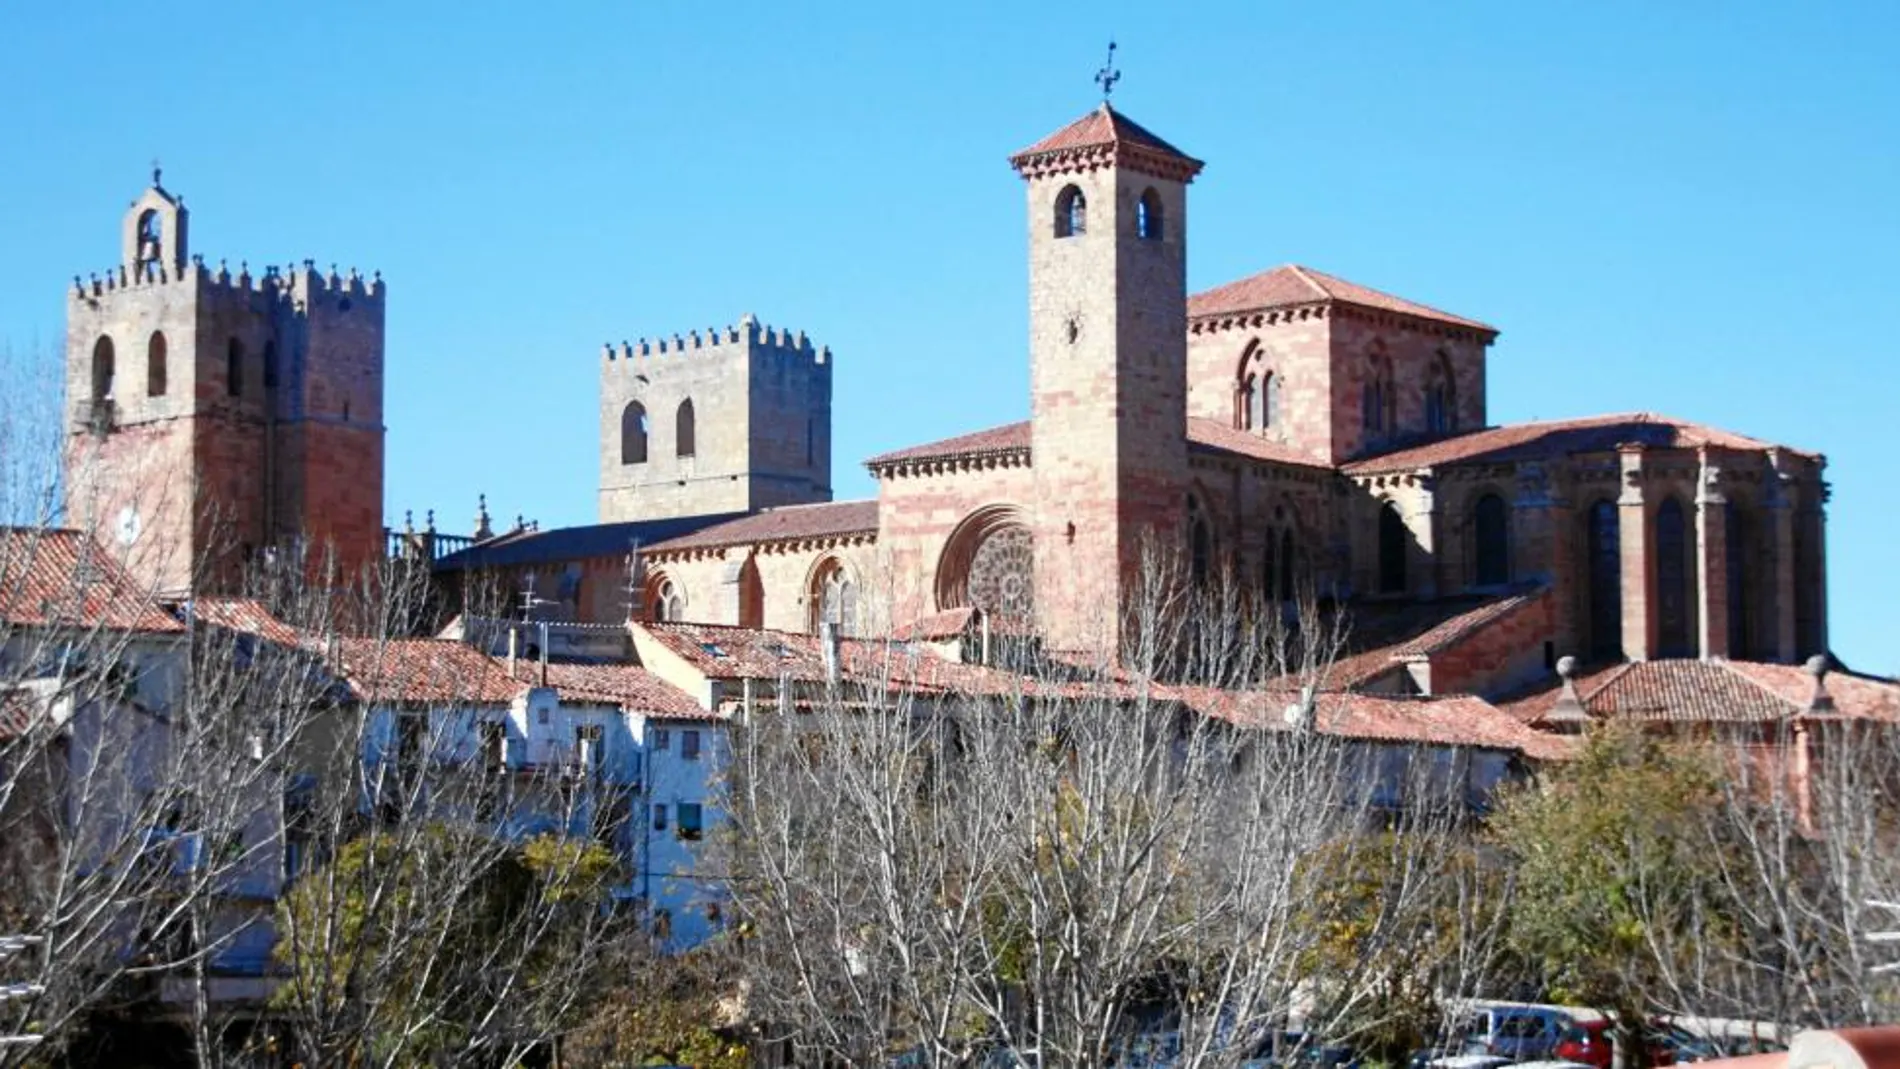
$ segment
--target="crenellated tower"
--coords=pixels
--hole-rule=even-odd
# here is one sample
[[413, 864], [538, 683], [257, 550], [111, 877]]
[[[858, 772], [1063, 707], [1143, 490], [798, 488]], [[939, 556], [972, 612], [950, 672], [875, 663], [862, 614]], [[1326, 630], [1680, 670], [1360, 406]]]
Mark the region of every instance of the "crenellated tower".
[[288, 268], [208, 267], [189, 251], [184, 200], [163, 188], [155, 171], [153, 184], [132, 206], [125, 219], [120, 263], [101, 277], [75, 278], [68, 295], [66, 501], [68, 522], [87, 529], [120, 554], [137, 577], [168, 595], [235, 589], [248, 562], [300, 563], [309, 575], [326, 559], [352, 573], [382, 553], [384, 283], [355, 273], [321, 272], [311, 260]]
[[1038, 627], [1053, 645], [1075, 648], [1100, 647], [1109, 609], [1121, 609], [1146, 537], [1177, 545], [1186, 508], [1186, 187], [1203, 166], [1105, 104], [1015, 156], [1010, 161], [1027, 184], [1032, 412], [1031, 450], [1035, 489], [1033, 532]]
[[736, 324], [681, 336], [605, 346], [601, 363], [599, 519], [602, 523], [740, 512], [830, 500], [832, 359], [829, 349], [815, 346], [803, 333], [769, 327], [747, 314]]

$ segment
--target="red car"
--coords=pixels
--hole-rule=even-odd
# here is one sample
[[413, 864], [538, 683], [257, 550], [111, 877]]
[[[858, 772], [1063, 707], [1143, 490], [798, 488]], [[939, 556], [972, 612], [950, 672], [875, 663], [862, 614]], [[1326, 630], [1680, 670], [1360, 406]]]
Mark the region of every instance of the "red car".
[[1613, 1042], [1609, 1032], [1610, 1024], [1609, 1020], [1599, 1019], [1591, 1021], [1575, 1023], [1566, 1030], [1553, 1050], [1554, 1058], [1591, 1065], [1599, 1069], [1610, 1069], [1613, 1057]]

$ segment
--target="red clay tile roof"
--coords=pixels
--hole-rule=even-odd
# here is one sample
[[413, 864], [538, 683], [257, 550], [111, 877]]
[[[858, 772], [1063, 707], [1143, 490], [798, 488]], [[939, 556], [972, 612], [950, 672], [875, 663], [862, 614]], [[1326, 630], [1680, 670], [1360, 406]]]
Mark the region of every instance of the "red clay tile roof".
[[642, 552], [661, 553], [691, 549], [715, 548], [735, 545], [811, 539], [876, 532], [878, 525], [877, 503], [874, 499], [789, 506], [769, 509], [649, 546]]
[[893, 638], [899, 641], [926, 641], [959, 637], [969, 631], [976, 619], [978, 609], [966, 606], [926, 614], [893, 629]]
[[1566, 420], [1535, 422], [1482, 429], [1353, 461], [1341, 468], [1348, 474], [1370, 474], [1465, 462], [1501, 463], [1585, 453], [1608, 452], [1623, 444], [1639, 444], [1654, 448], [1694, 448], [1705, 446], [1742, 450], [1763, 450], [1776, 447], [1770, 443], [1693, 423], [1651, 413], [1625, 413]]
[[27, 731], [34, 721], [44, 710], [46, 703], [42, 696], [26, 688], [16, 687], [0, 690], [0, 742], [16, 738]]
[[1105, 103], [1094, 110], [1010, 157], [1011, 165], [1028, 174], [1042, 167], [1085, 157], [1100, 150], [1128, 149], [1138, 159], [1144, 156], [1158, 162], [1172, 162], [1174, 175], [1185, 181], [1199, 171], [1202, 164]]
[[297, 630], [276, 617], [258, 599], [208, 597], [195, 599], [189, 603], [189, 610], [197, 620], [209, 625], [247, 634], [252, 634], [271, 642], [287, 646], [298, 646], [302, 637]]
[[[1032, 427], [1030, 421], [1021, 421], [890, 452], [871, 458], [865, 465], [874, 472], [892, 465], [912, 461], [960, 459], [1015, 453], [1027, 453], [1031, 446]], [[1313, 467], [1326, 467], [1322, 461], [1290, 446], [1255, 435], [1235, 430], [1220, 421], [1198, 417], [1187, 417], [1188, 442], [1206, 449], [1222, 451], [1255, 459]]]
[[437, 639], [389, 639], [346, 638], [337, 640], [337, 671], [347, 679], [353, 692], [365, 702], [410, 705], [467, 704], [509, 704], [529, 684], [510, 678], [503, 666], [474, 648], [457, 641]]
[[1324, 462], [1294, 447], [1251, 433], [1238, 430], [1218, 420], [1192, 416], [1187, 418], [1187, 433], [1190, 444], [1208, 451], [1226, 452], [1258, 460], [1320, 468], [1330, 468]]
[[984, 456], [1028, 451], [1031, 440], [1031, 425], [1029, 421], [1020, 421], [959, 436], [905, 448], [873, 457], [865, 463], [874, 473], [881, 467], [906, 461], [948, 459]]
[[[1323, 733], [1358, 740], [1404, 742], [1514, 750], [1540, 761], [1568, 757], [1575, 745], [1571, 740], [1536, 731], [1482, 699], [1465, 695], [1425, 698], [1403, 698], [1329, 692], [1315, 696], [1315, 729]], [[1176, 691], [1191, 709], [1229, 722], [1273, 730], [1288, 730], [1285, 709], [1297, 700], [1295, 693], [1287, 690], [1237, 691], [1182, 687]]]
[[707, 719], [712, 716], [688, 695], [641, 667], [629, 665], [554, 664], [548, 665], [548, 682], [560, 695], [563, 701], [583, 700], [612, 702], [655, 719]]
[[[1608, 665], [1574, 677], [1578, 696], [1592, 717], [1666, 722], [1745, 723], [1777, 720], [1786, 717], [1806, 718], [1814, 678], [1801, 666], [1736, 661], [1671, 659]], [[1836, 710], [1819, 716], [1900, 722], [1900, 684], [1838, 671], [1826, 675], [1826, 687]], [[1535, 691], [1499, 704], [1515, 718], [1526, 723], [1536, 722], [1549, 712], [1560, 693], [1560, 686], [1552, 679]]]
[[1427, 656], [1444, 651], [1462, 642], [1488, 627], [1509, 617], [1547, 594], [1549, 588], [1540, 586], [1486, 601], [1466, 611], [1456, 614], [1416, 636], [1391, 648], [1391, 655], [1400, 658]]
[[1336, 302], [1451, 324], [1496, 335], [1496, 329], [1485, 323], [1455, 315], [1298, 265], [1285, 265], [1190, 296], [1187, 309], [1190, 319], [1228, 315], [1319, 303]]
[[47, 626], [151, 632], [180, 632], [184, 628], [93, 539], [77, 530], [0, 527], [0, 620], [19, 626]]

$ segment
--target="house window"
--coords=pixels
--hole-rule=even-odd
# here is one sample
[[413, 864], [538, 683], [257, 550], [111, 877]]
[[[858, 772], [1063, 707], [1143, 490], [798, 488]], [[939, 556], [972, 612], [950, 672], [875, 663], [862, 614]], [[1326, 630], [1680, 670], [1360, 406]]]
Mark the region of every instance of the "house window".
[[653, 749], [657, 751], [667, 751], [670, 747], [670, 730], [665, 728], [654, 728], [652, 741]]
[[696, 803], [679, 803], [676, 836], [680, 841], [699, 841], [703, 834], [703, 817], [701, 804]]
[[1073, 185], [1068, 185], [1059, 193], [1055, 203], [1054, 237], [1066, 238], [1083, 234], [1086, 229], [1086, 200], [1081, 190]]
[[115, 356], [113, 344], [109, 336], [101, 336], [97, 341], [93, 351], [91, 385], [91, 399], [96, 402], [110, 400], [113, 395], [115, 368]]
[[154, 331], [148, 342], [147, 396], [165, 396], [168, 387], [167, 372], [167, 342], [162, 332]]
[[1154, 189], [1149, 188], [1141, 196], [1136, 207], [1137, 237], [1146, 240], [1159, 240], [1164, 236], [1163, 225], [1163, 209], [1160, 197]]
[[243, 395], [243, 377], [244, 345], [238, 338], [231, 338], [227, 346], [227, 395], [238, 398]]
[[701, 733], [697, 730], [688, 729], [682, 731], [680, 753], [683, 760], [696, 761], [700, 758], [701, 746]]
[[667, 807], [663, 804], [657, 804], [652, 807], [653, 827], [655, 831], [665, 831], [668, 825], [667, 816]]
[[632, 401], [624, 408], [621, 423], [622, 465], [645, 463], [648, 455], [648, 417], [644, 407], [639, 401]]
[[1505, 502], [1498, 494], [1485, 494], [1477, 501], [1474, 512], [1475, 583], [1480, 586], [1500, 585], [1509, 582], [1508, 555], [1509, 551], [1508, 514]]
[[695, 455], [696, 443], [696, 422], [693, 402], [689, 399], [681, 401], [676, 414], [676, 457], [690, 457]]
[[1395, 505], [1388, 501], [1380, 508], [1378, 522], [1378, 591], [1383, 594], [1403, 594], [1407, 589], [1407, 558], [1409, 533], [1404, 521]]

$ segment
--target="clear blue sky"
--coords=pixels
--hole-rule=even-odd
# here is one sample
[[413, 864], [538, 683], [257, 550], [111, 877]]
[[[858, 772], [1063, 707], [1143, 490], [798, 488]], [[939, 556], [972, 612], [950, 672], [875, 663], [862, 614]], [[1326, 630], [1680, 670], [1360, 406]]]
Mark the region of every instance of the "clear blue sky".
[[1294, 261], [1500, 325], [1489, 381], [1494, 422], [1648, 408], [1827, 453], [1834, 491], [1829, 540], [1833, 640], [1852, 665], [1900, 671], [1900, 572], [1894, 568], [1894, 314], [1900, 310], [1900, 4], [1613, 3], [829, 4], [13, 3], [0, 17], [1, 344], [56, 351], [68, 278], [115, 262], [118, 218], [160, 155], [168, 186], [188, 196], [195, 251], [258, 265], [306, 258], [382, 271], [388, 282], [388, 515], [434, 507], [444, 528], [466, 530], [481, 490], [497, 513], [559, 526], [594, 518], [597, 353], [602, 342], [729, 323], [745, 312], [807, 331], [837, 353], [834, 480], [841, 498], [873, 492], [859, 459], [887, 448], [1024, 417], [1027, 411], [1022, 203], [1004, 156], [1089, 109], [1106, 38], [1121, 42], [1117, 106], [1209, 164], [1192, 191], [1190, 284], [1197, 289]]

